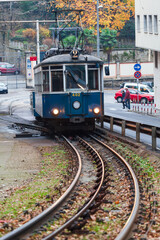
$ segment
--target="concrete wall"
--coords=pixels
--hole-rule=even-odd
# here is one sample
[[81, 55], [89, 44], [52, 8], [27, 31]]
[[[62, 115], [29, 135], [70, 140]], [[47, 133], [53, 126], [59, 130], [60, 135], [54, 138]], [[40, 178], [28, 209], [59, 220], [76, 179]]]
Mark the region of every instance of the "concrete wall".
[[[108, 76], [105, 75], [105, 70], [104, 73], [104, 79], [106, 80], [113, 79], [117, 80], [119, 79], [132, 78], [133, 80], [135, 71], [134, 68], [134, 64], [135, 66], [136, 62], [128, 63], [122, 63], [116, 62], [118, 63], [113, 63], [109, 65], [110, 71], [110, 75]], [[153, 62], [144, 62], [146, 63], [141, 63], [141, 71], [142, 77], [140, 78], [153, 78], [154, 71], [153, 70]], [[107, 63], [103, 65], [105, 66], [104, 67], [108, 65]]]
[[[111, 63], [115, 63], [117, 60], [121, 62], [129, 62], [138, 61], [142, 62], [153, 61], [153, 55], [152, 51], [146, 50], [148, 49], [132, 48], [134, 49], [113, 49], [111, 53], [110, 54], [110, 61]], [[105, 61], [109, 60], [108, 59], [108, 55], [101, 50], [100, 53], [100, 58]], [[93, 50], [92, 55], [97, 56], [97, 52]]]
[[[156, 104], [158, 109], [160, 109], [160, 1], [158, 0], [135, 0], [135, 17], [136, 23], [135, 21], [136, 27], [135, 26], [136, 32], [136, 45], [137, 47], [141, 47], [147, 49], [152, 49], [155, 56], [155, 51], [156, 51], [158, 55], [157, 62], [157, 66], [155, 66], [155, 57], [153, 57], [154, 87], [155, 94], [154, 95]], [[155, 15], [157, 19], [157, 28], [154, 26], [156, 26], [155, 21]], [[145, 23], [144, 16], [146, 16], [146, 25]], [[138, 25], [138, 15], [140, 20]], [[149, 23], [152, 23], [152, 27], [151, 29], [151, 24]]]
[[[138, 47], [150, 49], [158, 51], [160, 50], [160, 26], [159, 22], [160, 16], [160, 1], [158, 0], [135, 0], [135, 19], [136, 39], [136, 46]], [[157, 29], [156, 31], [155, 24], [156, 26], [155, 22], [154, 16], [157, 16]], [[152, 22], [152, 31], [150, 27], [150, 25]], [[144, 16], [146, 16], [146, 20], [145, 22]], [[139, 22], [137, 16], [139, 16]], [[152, 21], [149, 20], [153, 19], [152, 20]], [[151, 19], [150, 17], [151, 15]]]

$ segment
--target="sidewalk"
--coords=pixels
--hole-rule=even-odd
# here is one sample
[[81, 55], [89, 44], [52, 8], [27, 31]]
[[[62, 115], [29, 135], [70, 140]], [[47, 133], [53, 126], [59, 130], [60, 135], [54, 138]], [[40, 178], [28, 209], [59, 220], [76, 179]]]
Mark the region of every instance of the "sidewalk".
[[160, 110], [157, 110], [156, 108], [156, 114], [152, 115], [145, 113], [141, 112], [137, 112], [133, 111], [133, 103], [131, 103], [131, 110], [126, 109], [123, 109], [122, 104], [123, 103], [117, 103], [117, 102], [114, 98], [115, 92], [118, 90], [106, 90], [105, 88], [104, 93], [104, 114], [109, 116], [135, 122], [138, 122], [142, 124], [146, 124], [152, 126], [160, 127]]
[[139, 123], [148, 125], [158, 127], [160, 127], [160, 111], [155, 115], [151, 115], [144, 113], [139, 112], [135, 112], [130, 109], [131, 110], [124, 108], [126, 109], [122, 109], [122, 111], [126, 113], [128, 115], [123, 116], [118, 114], [109, 113], [104, 115], [106, 115], [111, 116], [116, 118], [120, 118], [126, 120], [135, 122], [139, 122]]

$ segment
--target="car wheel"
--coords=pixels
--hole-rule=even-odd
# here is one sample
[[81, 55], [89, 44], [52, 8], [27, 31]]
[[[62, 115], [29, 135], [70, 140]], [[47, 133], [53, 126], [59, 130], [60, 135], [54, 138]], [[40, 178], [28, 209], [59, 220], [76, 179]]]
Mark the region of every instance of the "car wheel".
[[15, 71], [15, 75], [18, 75], [20, 73], [17, 71]]
[[141, 103], [147, 103], [147, 99], [146, 98], [142, 98], [141, 101]]
[[117, 100], [118, 103], [121, 103], [122, 102], [122, 98], [120, 97], [118, 97]]

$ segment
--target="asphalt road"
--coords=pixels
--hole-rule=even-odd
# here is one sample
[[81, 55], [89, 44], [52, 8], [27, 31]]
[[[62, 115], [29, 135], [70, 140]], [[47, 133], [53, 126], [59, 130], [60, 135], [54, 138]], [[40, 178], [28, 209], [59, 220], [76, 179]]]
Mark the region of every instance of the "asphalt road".
[[[25, 88], [24, 84], [22, 88], [10, 89], [8, 94], [0, 94], [0, 111], [2, 112], [6, 112], [11, 111], [11, 114], [19, 115], [22, 116], [27, 119], [28, 118], [32, 120], [34, 119], [34, 117], [30, 109], [30, 92], [31, 90]], [[160, 127], [160, 115], [155, 116], [151, 116], [128, 111], [128, 109], [123, 109], [122, 107], [122, 103], [116, 103], [118, 102], [114, 99], [114, 95], [116, 91], [117, 90], [105, 90], [104, 93], [104, 111], [105, 115], [107, 115], [132, 121], [139, 122], [143, 124], [153, 125], [159, 127]], [[0, 77], [0, 81], [1, 81], [3, 77], [3, 80], [7, 80], [8, 78], [8, 82], [13, 82], [11, 83], [16, 84], [16, 79], [18, 79], [23, 82], [21, 76], [19, 75], [12, 75], [10, 76], [2, 76]], [[145, 143], [146, 144], [151, 145], [151, 137], [143, 134], [141, 134], [141, 142]], [[130, 137], [134, 139], [136, 138], [136, 133], [133, 131], [126, 129], [126, 136]], [[121, 127], [115, 126], [114, 127], [114, 131], [121, 133]], [[160, 141], [158, 138], [157, 141], [157, 147], [160, 148]], [[105, 127], [110, 128], [109, 124], [105, 124]], [[15, 106], [19, 105], [19, 107], [18, 108]]]
[[[127, 110], [129, 109], [123, 109], [122, 104], [123, 103], [116, 103], [118, 102], [114, 99], [114, 95], [117, 90], [105, 90], [104, 93], [104, 111], [105, 115], [107, 115], [119, 118], [123, 118], [123, 119], [132, 121], [139, 122], [143, 124], [160, 127], [160, 116], [159, 112], [157, 115], [152, 116], [142, 113], [138, 113], [130, 111]], [[150, 146], [151, 146], [151, 136], [148, 136], [144, 134], [141, 134], [140, 137], [140, 141]], [[133, 131], [126, 129], [126, 136], [136, 139], [136, 135], [135, 131]], [[114, 127], [114, 131], [115, 131], [121, 134], [121, 127], [115, 126]], [[160, 148], [160, 141], [158, 138], [157, 141], [157, 148]], [[105, 124], [105, 128], [106, 126], [109, 130], [109, 124]], [[132, 108], [132, 102], [131, 104], [131, 110]]]

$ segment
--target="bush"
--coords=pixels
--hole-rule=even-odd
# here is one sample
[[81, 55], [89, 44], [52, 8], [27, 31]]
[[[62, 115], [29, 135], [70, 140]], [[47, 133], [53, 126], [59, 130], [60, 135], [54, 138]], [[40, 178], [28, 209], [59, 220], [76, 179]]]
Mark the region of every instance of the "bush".
[[36, 31], [30, 28], [27, 29], [23, 31], [23, 35], [26, 39], [27, 38], [34, 40], [36, 35]]

